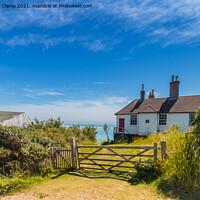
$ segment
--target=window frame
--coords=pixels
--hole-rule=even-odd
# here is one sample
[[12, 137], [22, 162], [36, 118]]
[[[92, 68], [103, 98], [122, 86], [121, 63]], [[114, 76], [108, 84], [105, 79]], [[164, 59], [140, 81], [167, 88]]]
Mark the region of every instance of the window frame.
[[[138, 115], [130, 115], [130, 125], [133, 126], [137, 126], [138, 124]], [[131, 118], [135, 117], [135, 119], [133, 119]], [[136, 122], [134, 124], [132, 122]], [[136, 121], [134, 121], [134, 120], [135, 120]]]
[[145, 121], [146, 125], [148, 123], [149, 125], [150, 121], [149, 118], [148, 120], [147, 118]]
[[[166, 126], [167, 124], [167, 114], [161, 113], [163, 114], [159, 114], [159, 120], [158, 118], [159, 124], [159, 126]], [[164, 118], [164, 116], [165, 116], [165, 117]]]

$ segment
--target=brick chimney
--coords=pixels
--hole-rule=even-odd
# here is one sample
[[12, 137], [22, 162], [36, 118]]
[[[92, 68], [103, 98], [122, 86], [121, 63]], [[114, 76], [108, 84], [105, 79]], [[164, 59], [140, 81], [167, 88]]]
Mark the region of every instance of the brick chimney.
[[172, 77], [172, 81], [170, 83], [170, 98], [179, 98], [179, 87], [180, 81], [178, 81], [178, 77], [177, 75], [174, 81], [174, 74]]
[[150, 99], [151, 99], [155, 98], [154, 91], [154, 90], [153, 88], [151, 93], [150, 91], [149, 98]]
[[141, 100], [145, 100], [145, 93], [144, 88], [144, 84], [142, 84], [142, 89], [140, 93], [141, 94], [140, 97]]

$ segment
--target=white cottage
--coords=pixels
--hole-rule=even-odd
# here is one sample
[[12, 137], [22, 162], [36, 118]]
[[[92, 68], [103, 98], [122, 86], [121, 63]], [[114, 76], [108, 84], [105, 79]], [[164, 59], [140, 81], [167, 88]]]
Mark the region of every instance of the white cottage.
[[119, 134], [143, 135], [148, 135], [153, 133], [160, 132], [166, 130], [170, 128], [170, 124], [179, 123], [181, 127], [181, 131], [183, 131], [190, 126], [194, 119], [195, 113], [200, 105], [200, 95], [188, 96], [179, 96], [179, 87], [180, 81], [178, 81], [178, 75], [175, 80], [173, 75], [170, 84], [170, 96], [166, 98], [155, 98], [154, 90], [149, 94], [149, 98], [145, 99], [144, 85], [142, 85], [141, 96], [140, 94], [140, 99], [136, 99], [129, 104], [121, 110], [115, 114], [116, 116], [116, 128], [114, 128], [114, 132], [115, 136]]

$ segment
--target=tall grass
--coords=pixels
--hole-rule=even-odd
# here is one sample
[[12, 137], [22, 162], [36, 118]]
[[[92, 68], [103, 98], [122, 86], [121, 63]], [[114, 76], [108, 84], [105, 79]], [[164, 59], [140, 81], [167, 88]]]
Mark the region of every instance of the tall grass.
[[171, 143], [173, 143], [170, 148], [167, 149], [171, 152], [169, 152], [169, 156], [168, 160], [164, 163], [165, 175], [168, 181], [169, 181], [180, 187], [182, 187], [187, 190], [198, 190], [200, 187], [200, 139], [198, 135], [194, 134], [186, 134], [184, 135], [177, 131], [173, 134], [173, 138], [171, 138]]
[[[168, 159], [162, 162], [162, 182], [173, 185], [177, 188], [183, 189], [186, 191], [198, 191], [200, 188], [200, 134], [193, 133], [189, 133], [185, 132], [185, 133], [180, 132], [180, 126], [177, 124], [173, 124], [170, 129], [165, 132], [150, 135], [146, 138], [140, 138], [134, 141], [131, 145], [153, 145], [154, 142], [157, 142], [159, 146], [161, 141], [167, 141], [167, 149]], [[158, 151], [159, 158], [160, 160], [160, 151]]]

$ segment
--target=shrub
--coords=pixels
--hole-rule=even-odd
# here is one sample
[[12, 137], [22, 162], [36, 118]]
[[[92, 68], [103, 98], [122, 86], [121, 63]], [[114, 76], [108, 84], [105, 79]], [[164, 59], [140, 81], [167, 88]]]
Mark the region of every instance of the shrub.
[[194, 130], [198, 132], [200, 132], [200, 109], [199, 107], [195, 115], [195, 121], [194, 119], [195, 126]]
[[71, 137], [75, 137], [76, 141], [79, 143], [83, 142], [88, 141], [96, 142], [96, 136], [97, 132], [95, 127], [92, 125], [87, 126], [85, 127], [81, 130], [80, 126], [78, 125], [73, 125], [68, 128], [62, 126], [63, 122], [61, 122], [60, 118], [56, 119], [57, 120], [50, 118], [52, 119], [50, 119], [46, 121], [40, 121], [36, 119], [35, 118], [35, 122], [31, 124], [26, 127], [24, 127], [24, 129], [31, 130], [35, 131], [36, 130], [43, 133], [49, 138], [54, 141], [54, 146], [61, 147], [65, 147], [70, 143], [70, 139]]
[[45, 135], [36, 131], [29, 131], [19, 128], [9, 127], [11, 128], [0, 126], [0, 173], [10, 175], [18, 171], [19, 172], [31, 174], [41, 174], [45, 168], [51, 167], [48, 147], [50, 147], [53, 141], [52, 141]]
[[146, 181], [151, 181], [157, 178], [161, 175], [161, 163], [159, 161], [155, 161], [148, 159], [150, 160], [145, 161], [141, 161], [141, 158], [140, 160], [136, 162], [135, 167], [135, 168], [137, 171], [135, 178], [136, 178], [141, 181], [141, 180]]
[[90, 126], [87, 126], [82, 129], [83, 135], [85, 135], [90, 141], [95, 142], [96, 142], [96, 136], [98, 132], [97, 132], [95, 127], [92, 125], [88, 125]]
[[50, 157], [49, 152], [49, 147], [66, 147], [70, 142], [70, 137], [75, 137], [77, 142], [90, 141], [96, 141], [96, 136], [97, 132], [95, 126], [87, 126], [81, 130], [80, 125], [73, 125], [68, 128], [62, 127], [62, 123], [60, 119], [55, 120], [51, 118], [45, 122], [46, 121], [40, 121], [36, 119], [34, 123], [22, 128], [12, 127], [6, 127], [0, 126], [0, 173], [6, 175], [10, 175], [14, 173], [19, 172], [25, 174], [44, 174], [48, 172], [52, 169]]

